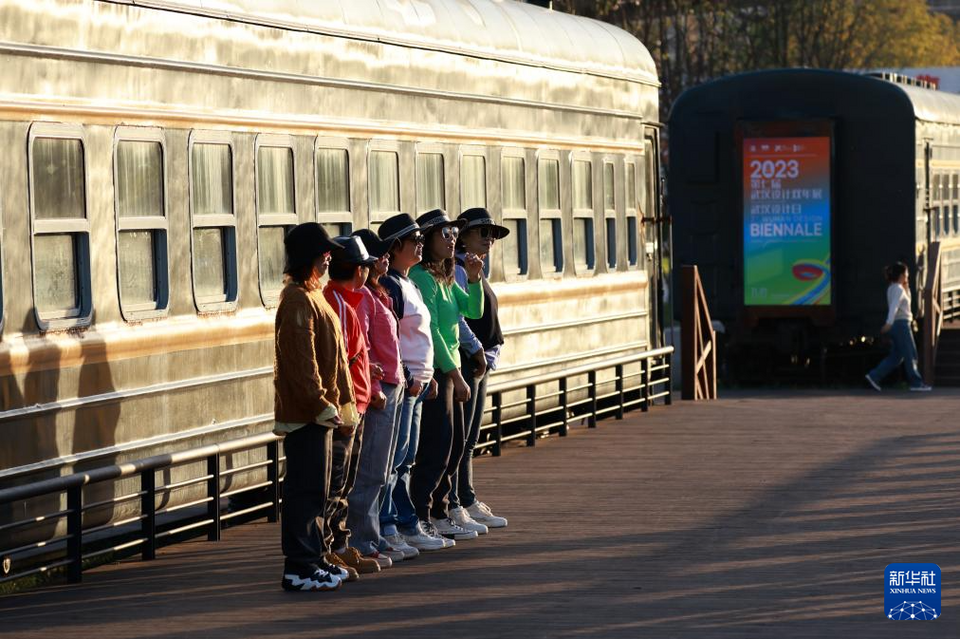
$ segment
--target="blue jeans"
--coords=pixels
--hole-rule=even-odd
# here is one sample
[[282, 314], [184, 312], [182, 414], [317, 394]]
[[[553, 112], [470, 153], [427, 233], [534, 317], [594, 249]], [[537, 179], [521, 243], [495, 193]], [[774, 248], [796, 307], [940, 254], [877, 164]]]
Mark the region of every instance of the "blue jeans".
[[908, 382], [911, 387], [917, 387], [922, 385], [923, 381], [917, 368], [917, 351], [909, 320], [895, 320], [889, 334], [892, 342], [889, 354], [868, 374], [875, 382], [879, 383], [900, 364], [904, 363], [906, 371]]
[[381, 383], [381, 387], [387, 401], [383, 410], [369, 409], [365, 416], [360, 456], [356, 480], [348, 498], [348, 509], [347, 526], [351, 532], [350, 545], [365, 555], [375, 552], [379, 547], [380, 535], [379, 515], [380, 505], [380, 495], [392, 470], [392, 450], [396, 436], [400, 400], [403, 387], [396, 384]]
[[411, 472], [416, 456], [418, 446], [422, 406], [425, 396], [429, 389], [428, 383], [418, 397], [404, 392], [400, 405], [397, 435], [391, 472], [381, 496], [380, 525], [382, 536], [396, 535], [399, 529], [411, 533], [419, 521], [410, 497], [409, 488]]
[[476, 503], [477, 498], [473, 485], [473, 462], [474, 450], [477, 444], [484, 413], [486, 396], [486, 388], [490, 373], [489, 368], [481, 378], [475, 377], [476, 363], [461, 351], [462, 364], [462, 373], [471, 390], [471, 398], [463, 404], [465, 436], [464, 451], [457, 471], [452, 479], [448, 499], [450, 508], [469, 507]]

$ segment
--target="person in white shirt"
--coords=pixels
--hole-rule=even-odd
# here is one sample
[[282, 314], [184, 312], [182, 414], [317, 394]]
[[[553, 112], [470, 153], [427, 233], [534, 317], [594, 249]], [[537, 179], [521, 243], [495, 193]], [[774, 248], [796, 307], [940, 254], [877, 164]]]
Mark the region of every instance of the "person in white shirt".
[[433, 379], [433, 344], [430, 326], [431, 316], [419, 290], [408, 277], [410, 269], [422, 259], [424, 237], [421, 228], [409, 214], [400, 213], [384, 221], [377, 231], [382, 240], [393, 242], [390, 269], [379, 281], [392, 300], [392, 309], [398, 319], [400, 349], [406, 389], [400, 408], [400, 416], [389, 478], [381, 496], [380, 526], [382, 539], [381, 552], [388, 545], [405, 551], [409, 548], [419, 551], [440, 550], [454, 545], [453, 540], [447, 540], [431, 529], [422, 527], [410, 497], [411, 472], [417, 454], [423, 401], [437, 395], [437, 386]]
[[909, 274], [907, 266], [901, 262], [897, 262], [885, 268], [885, 275], [889, 285], [887, 289], [888, 311], [886, 321], [881, 329], [882, 333], [889, 334], [891, 341], [890, 353], [872, 370], [865, 376], [868, 383], [877, 391], [881, 390], [880, 382], [903, 362], [911, 391], [930, 391], [931, 387], [925, 384], [917, 368], [917, 351], [912, 331], [912, 322], [911, 299], [909, 287]]

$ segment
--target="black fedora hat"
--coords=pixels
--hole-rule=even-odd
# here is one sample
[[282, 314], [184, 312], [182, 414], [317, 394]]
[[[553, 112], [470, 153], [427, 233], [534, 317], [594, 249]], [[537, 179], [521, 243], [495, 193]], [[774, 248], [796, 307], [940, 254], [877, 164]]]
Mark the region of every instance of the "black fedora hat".
[[342, 247], [331, 252], [331, 261], [353, 265], [368, 266], [377, 261], [377, 258], [371, 256], [360, 238], [353, 236], [339, 236], [333, 239]]
[[383, 240], [387, 241], [398, 240], [421, 229], [412, 216], [406, 213], [400, 213], [385, 220], [380, 226], [377, 232], [378, 236]]
[[458, 220], [464, 220], [466, 223], [462, 230], [464, 231], [478, 227], [487, 226], [493, 229], [495, 239], [500, 239], [506, 236], [510, 233], [509, 229], [503, 226], [496, 224], [490, 213], [487, 209], [480, 207], [474, 207], [466, 210], [458, 216]]
[[342, 248], [339, 243], [331, 239], [323, 227], [315, 222], [306, 222], [298, 225], [288, 232], [284, 239], [284, 243], [287, 256], [287, 265], [289, 269], [296, 269], [309, 265], [318, 257], [327, 252]]
[[352, 233], [351, 236], [359, 238], [371, 256], [378, 259], [384, 256], [390, 249], [397, 240], [383, 240], [375, 233], [369, 229], [361, 229]]
[[466, 225], [466, 222], [458, 219], [452, 220], [447, 216], [446, 212], [441, 209], [435, 209], [425, 213], [418, 217], [416, 221], [424, 232], [428, 232], [436, 227], [449, 226], [455, 226], [461, 229]]

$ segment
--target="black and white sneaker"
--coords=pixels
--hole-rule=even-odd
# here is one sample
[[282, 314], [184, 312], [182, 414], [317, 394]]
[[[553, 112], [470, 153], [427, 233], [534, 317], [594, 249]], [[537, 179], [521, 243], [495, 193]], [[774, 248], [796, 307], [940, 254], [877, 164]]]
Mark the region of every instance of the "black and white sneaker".
[[350, 581], [350, 572], [344, 567], [332, 563], [323, 558], [321, 558], [318, 563], [320, 570], [328, 573], [342, 582]]
[[285, 570], [282, 579], [282, 589], [289, 591], [325, 591], [336, 590], [340, 588], [341, 582], [339, 578], [325, 571], [318, 568], [308, 568], [304, 570]]

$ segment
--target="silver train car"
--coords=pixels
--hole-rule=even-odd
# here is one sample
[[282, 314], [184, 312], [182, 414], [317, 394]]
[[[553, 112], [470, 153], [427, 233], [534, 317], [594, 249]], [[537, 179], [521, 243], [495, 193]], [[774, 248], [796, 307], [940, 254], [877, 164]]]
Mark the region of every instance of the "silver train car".
[[[660, 344], [657, 302], [659, 175], [658, 79], [652, 59], [640, 41], [610, 25], [504, 0], [394, 0], [177, 0], [0, 0], [0, 318], [0, 488], [267, 431], [272, 425], [273, 312], [281, 286], [284, 230], [300, 222], [317, 220], [336, 233], [376, 225], [394, 213], [487, 206], [512, 233], [496, 247], [488, 272], [499, 296], [507, 344], [496, 382], [631, 354]], [[0, 511], [0, 520], [31, 515]]]

